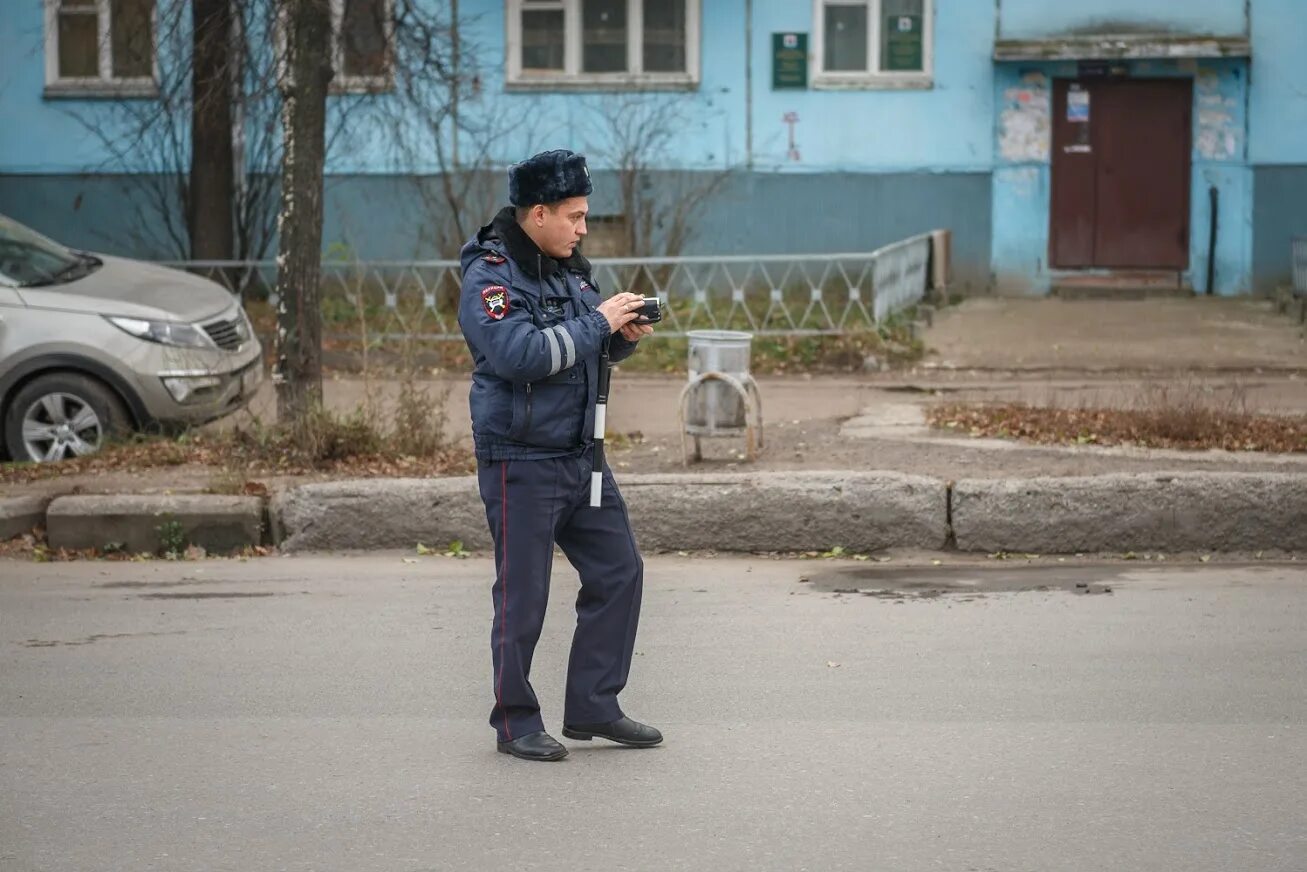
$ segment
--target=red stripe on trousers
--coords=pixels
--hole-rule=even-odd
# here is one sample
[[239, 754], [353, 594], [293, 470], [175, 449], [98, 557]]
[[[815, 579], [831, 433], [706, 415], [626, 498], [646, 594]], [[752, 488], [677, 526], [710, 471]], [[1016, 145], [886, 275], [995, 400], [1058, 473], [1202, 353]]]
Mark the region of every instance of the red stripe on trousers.
[[502, 557], [501, 564], [501, 632], [500, 655], [500, 673], [496, 691], [497, 703], [500, 708], [504, 723], [505, 733], [508, 740], [513, 741], [506, 712], [502, 702], [502, 688], [503, 674], [506, 664], [504, 653], [504, 646], [507, 633], [506, 628], [507, 599], [506, 595], [508, 562], [507, 521], [507, 495], [506, 478], [507, 462], [506, 459], [501, 467], [501, 505], [502, 509], [501, 534]]

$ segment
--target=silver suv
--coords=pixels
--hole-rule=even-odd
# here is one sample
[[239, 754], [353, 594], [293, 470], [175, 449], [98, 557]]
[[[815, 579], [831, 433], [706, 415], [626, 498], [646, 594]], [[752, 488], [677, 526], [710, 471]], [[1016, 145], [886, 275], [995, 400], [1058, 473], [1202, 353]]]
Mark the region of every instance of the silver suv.
[[219, 418], [245, 405], [262, 379], [261, 348], [238, 298], [213, 281], [150, 264], [71, 250], [0, 214], [0, 438], [0, 450], [17, 461], [51, 461], [94, 453], [109, 439], [135, 430], [172, 432]]

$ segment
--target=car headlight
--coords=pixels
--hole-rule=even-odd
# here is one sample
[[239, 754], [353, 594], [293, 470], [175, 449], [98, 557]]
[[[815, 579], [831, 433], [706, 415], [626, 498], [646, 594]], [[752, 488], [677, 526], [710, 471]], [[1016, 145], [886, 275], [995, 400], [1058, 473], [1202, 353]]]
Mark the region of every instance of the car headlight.
[[107, 320], [126, 332], [143, 340], [181, 347], [204, 348], [213, 348], [213, 343], [205, 334], [192, 325], [178, 322], [148, 320], [115, 316], [106, 316]]

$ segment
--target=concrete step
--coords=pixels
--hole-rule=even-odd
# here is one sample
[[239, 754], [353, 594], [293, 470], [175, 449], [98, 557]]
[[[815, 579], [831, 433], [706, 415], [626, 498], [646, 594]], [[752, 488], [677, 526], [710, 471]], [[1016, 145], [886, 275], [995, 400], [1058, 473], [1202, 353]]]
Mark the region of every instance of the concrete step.
[[1186, 286], [1174, 288], [1162, 288], [1143, 286], [1128, 287], [1097, 285], [1086, 285], [1066, 286], [1055, 283], [1052, 288], [1053, 295], [1061, 299], [1076, 300], [1141, 300], [1163, 298], [1190, 298], [1196, 295], [1194, 290]]
[[1180, 273], [1172, 271], [1142, 270], [1129, 270], [1077, 275], [1059, 276], [1052, 284], [1052, 294], [1063, 299], [1137, 300], [1172, 297], [1191, 297], [1195, 291], [1184, 283]]

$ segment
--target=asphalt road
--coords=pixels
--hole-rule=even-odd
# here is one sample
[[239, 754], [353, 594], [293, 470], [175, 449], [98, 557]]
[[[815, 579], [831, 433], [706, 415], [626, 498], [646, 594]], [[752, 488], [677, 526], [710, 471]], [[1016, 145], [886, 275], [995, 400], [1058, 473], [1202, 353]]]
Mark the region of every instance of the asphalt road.
[[[957, 565], [911, 569], [892, 563], [650, 558], [644, 615], [626, 711], [665, 730], [665, 746], [641, 751], [568, 741], [573, 754], [560, 764], [530, 764], [495, 753], [490, 726], [489, 561], [385, 555], [270, 559], [246, 562], [37, 564], [0, 561], [0, 869], [5, 870], [723, 870], [1301, 870], [1307, 867], [1307, 574], [1298, 564], [1194, 567]], [[533, 671], [548, 725], [557, 733], [574, 587], [563, 563], [555, 571], [554, 601]]]

